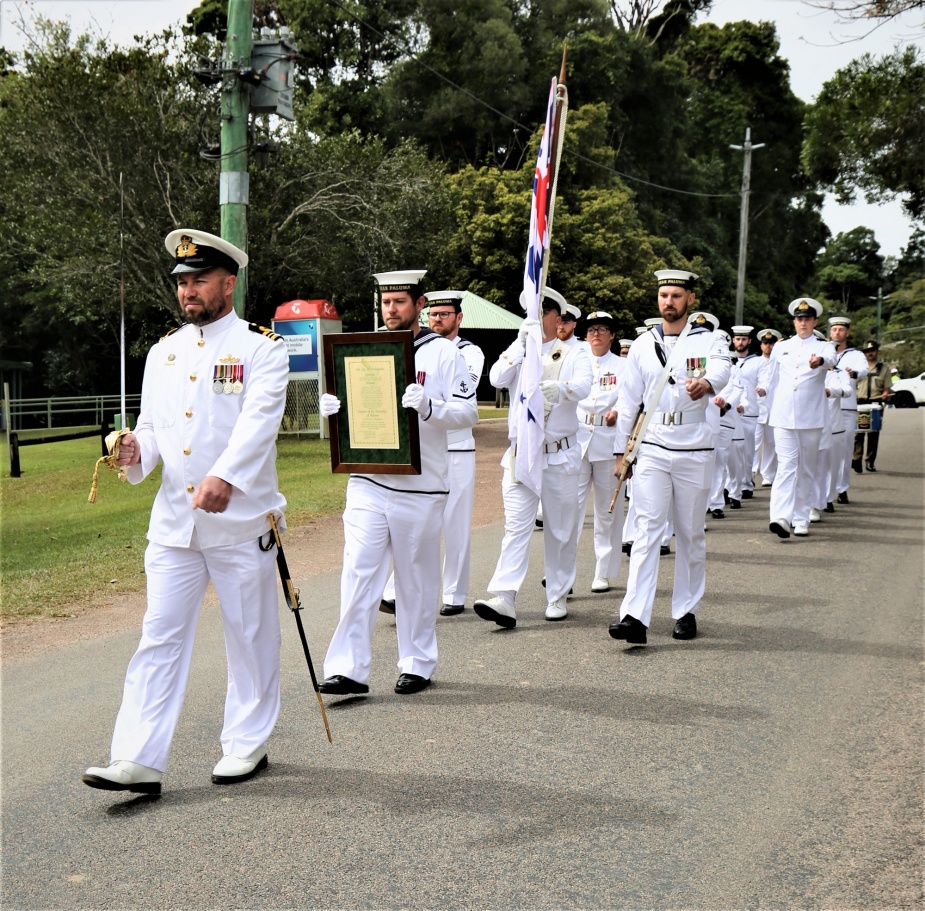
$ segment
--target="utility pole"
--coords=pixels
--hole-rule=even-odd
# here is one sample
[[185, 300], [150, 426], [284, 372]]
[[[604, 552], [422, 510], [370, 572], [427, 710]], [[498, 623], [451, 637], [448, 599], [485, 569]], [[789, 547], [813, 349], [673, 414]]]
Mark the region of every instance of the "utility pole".
[[878, 344], [880, 343], [881, 331], [882, 305], [883, 300], [882, 289], [882, 285], [878, 289], [878, 293], [875, 299], [877, 301], [876, 322], [876, 332], [875, 337]]
[[752, 144], [750, 138], [750, 127], [745, 130], [745, 141], [743, 146], [735, 145], [729, 145], [732, 149], [744, 151], [744, 158], [743, 177], [741, 190], [740, 235], [737, 277], [735, 317], [736, 325], [742, 325], [744, 320], [744, 294], [748, 231], [748, 217], [750, 188], [751, 154], [753, 150], [763, 148], [765, 144]]
[[[249, 199], [249, 189], [247, 163], [248, 128], [251, 85], [236, 74], [250, 66], [253, 41], [253, 16], [254, 0], [228, 0], [227, 34], [223, 52], [223, 71], [236, 73], [225, 81], [222, 90], [220, 147], [221, 153], [220, 191], [221, 237], [246, 251], [247, 247], [247, 207]], [[239, 273], [233, 299], [234, 311], [243, 318], [247, 283], [247, 268]]]

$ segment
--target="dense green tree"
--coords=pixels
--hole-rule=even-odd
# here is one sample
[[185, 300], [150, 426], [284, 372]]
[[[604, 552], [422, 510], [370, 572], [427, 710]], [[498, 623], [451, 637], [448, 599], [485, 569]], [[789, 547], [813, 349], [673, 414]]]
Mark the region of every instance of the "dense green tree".
[[869, 202], [879, 202], [900, 196], [909, 215], [921, 222], [925, 217], [925, 163], [922, 150], [925, 145], [925, 62], [917, 48], [911, 46], [880, 58], [865, 55], [850, 64], [825, 83], [806, 119], [803, 161], [806, 170], [822, 187], [833, 190], [841, 203], [851, 202], [860, 190]]
[[883, 269], [884, 261], [873, 231], [864, 227], [858, 227], [847, 232], [838, 234], [827, 245], [816, 261], [813, 289], [816, 296], [830, 303], [830, 307], [846, 314], [858, 307], [867, 306], [870, 298], [876, 294], [884, 279]]

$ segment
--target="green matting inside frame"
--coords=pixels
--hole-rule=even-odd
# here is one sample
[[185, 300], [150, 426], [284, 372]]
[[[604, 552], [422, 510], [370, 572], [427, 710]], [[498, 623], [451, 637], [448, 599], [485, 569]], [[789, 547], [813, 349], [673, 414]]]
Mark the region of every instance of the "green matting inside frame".
[[[398, 423], [399, 437], [399, 448], [395, 450], [376, 450], [352, 448], [350, 444], [349, 420], [342, 420], [347, 410], [342, 408], [338, 422], [338, 437], [340, 460], [344, 463], [360, 463], [372, 461], [370, 454], [375, 451], [375, 462], [379, 464], [397, 464], [406, 465], [410, 463], [411, 456], [408, 421], [401, 404]], [[353, 345], [349, 343], [339, 343], [336, 347], [337, 356], [334, 360], [335, 383], [339, 398], [345, 399], [347, 386], [344, 359], [350, 357], [372, 357], [383, 356], [396, 357], [396, 342], [390, 341], [381, 343], [365, 343]], [[400, 404], [406, 384], [403, 371], [395, 369], [396, 397]]]

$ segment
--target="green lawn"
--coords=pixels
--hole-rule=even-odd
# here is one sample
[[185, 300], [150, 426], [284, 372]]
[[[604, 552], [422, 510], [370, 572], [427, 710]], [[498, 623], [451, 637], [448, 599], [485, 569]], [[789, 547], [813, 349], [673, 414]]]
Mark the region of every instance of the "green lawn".
[[[112, 593], [140, 590], [144, 586], [143, 553], [150, 509], [161, 478], [159, 469], [137, 487], [119, 481], [115, 473], [105, 469], [101, 472], [97, 502], [92, 505], [87, 502], [95, 462], [100, 453], [97, 437], [20, 448], [22, 477], [0, 479], [0, 573], [3, 579], [0, 612], [4, 618], [66, 615], [68, 606]], [[288, 500], [287, 517], [292, 526], [342, 511], [347, 475], [332, 475], [328, 441], [284, 438], [278, 443], [278, 467], [281, 488]]]

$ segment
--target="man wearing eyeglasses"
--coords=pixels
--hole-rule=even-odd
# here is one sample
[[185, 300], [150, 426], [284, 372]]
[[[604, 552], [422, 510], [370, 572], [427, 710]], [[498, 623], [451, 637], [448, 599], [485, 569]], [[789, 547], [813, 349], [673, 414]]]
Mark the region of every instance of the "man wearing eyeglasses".
[[791, 532], [798, 537], [808, 537], [816, 466], [823, 428], [826, 422], [825, 382], [827, 369], [834, 366], [836, 359], [834, 345], [815, 337], [813, 332], [823, 307], [812, 298], [797, 298], [788, 307], [797, 334], [774, 345], [768, 366], [765, 389], [769, 399], [769, 424], [773, 427], [778, 466], [771, 492], [769, 530], [782, 538], [790, 538]]

